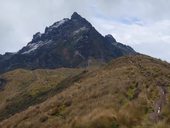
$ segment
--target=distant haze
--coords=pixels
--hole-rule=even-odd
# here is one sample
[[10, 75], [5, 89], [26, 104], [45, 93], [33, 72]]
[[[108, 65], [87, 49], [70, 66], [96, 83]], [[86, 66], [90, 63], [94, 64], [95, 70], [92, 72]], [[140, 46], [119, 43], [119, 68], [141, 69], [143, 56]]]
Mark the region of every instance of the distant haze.
[[16, 52], [25, 45], [32, 39], [32, 35], [39, 31], [44, 32], [45, 27], [51, 25], [52, 23], [62, 19], [66, 17], [70, 17], [73, 12], [75, 11], [90, 21], [97, 30], [104, 35], [109, 33], [113, 35], [116, 39], [118, 41], [131, 46], [137, 51], [146, 54], [169, 61], [170, 63], [170, 14], [170, 0], [105, 0], [83, 0], [85, 1], [77, 0], [0, 0], [0, 7], [1, 8], [0, 15], [0, 53], [2, 54], [6, 52]]

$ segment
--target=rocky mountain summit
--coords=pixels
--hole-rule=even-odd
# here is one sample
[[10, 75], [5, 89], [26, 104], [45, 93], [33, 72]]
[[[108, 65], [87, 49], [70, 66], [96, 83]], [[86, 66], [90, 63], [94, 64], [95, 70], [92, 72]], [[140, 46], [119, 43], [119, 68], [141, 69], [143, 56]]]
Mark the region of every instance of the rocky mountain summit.
[[50, 26], [45, 28], [45, 32], [43, 33], [37, 32], [33, 37], [32, 41], [30, 42], [24, 47], [16, 53], [7, 53], [4, 55], [0, 55], [0, 72], [2, 73], [11, 70], [19, 68], [29, 69], [48, 68], [73, 67], [81, 67], [88, 66], [91, 61], [95, 60], [99, 62], [107, 62], [114, 58], [121, 57], [119, 56], [135, 54], [137, 53], [130, 47], [117, 42], [111, 35], [102, 36], [85, 18], [81, 17], [78, 13], [74, 12], [70, 19], [66, 18], [62, 20], [57, 22]]

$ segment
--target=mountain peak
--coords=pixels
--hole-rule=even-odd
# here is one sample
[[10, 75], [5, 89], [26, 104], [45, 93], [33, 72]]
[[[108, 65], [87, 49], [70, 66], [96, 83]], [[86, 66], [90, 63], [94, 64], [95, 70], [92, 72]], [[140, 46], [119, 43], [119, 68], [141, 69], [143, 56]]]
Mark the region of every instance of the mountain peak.
[[71, 19], [66, 18], [62, 20], [56, 22], [52, 25], [46, 28], [44, 33], [39, 32], [34, 35], [32, 40], [27, 45], [17, 52], [17, 54], [12, 54], [5, 56], [0, 57], [5, 59], [0, 59], [0, 73], [4, 72], [18, 68], [32, 69], [43, 68], [53, 68], [68, 67], [66, 68], [73, 67], [84, 67], [89, 66], [89, 62], [93, 59], [100, 63], [107, 62], [114, 58], [126, 55], [137, 54], [134, 50], [122, 44], [117, 45], [116, 41], [111, 35], [104, 37], [84, 18], [80, 16], [77, 12], [74, 12], [71, 17]]
[[74, 12], [71, 17], [71, 19], [78, 19], [83, 18], [76, 12]]
[[106, 39], [112, 42], [117, 42], [115, 38], [110, 34], [109, 34], [105, 36]]

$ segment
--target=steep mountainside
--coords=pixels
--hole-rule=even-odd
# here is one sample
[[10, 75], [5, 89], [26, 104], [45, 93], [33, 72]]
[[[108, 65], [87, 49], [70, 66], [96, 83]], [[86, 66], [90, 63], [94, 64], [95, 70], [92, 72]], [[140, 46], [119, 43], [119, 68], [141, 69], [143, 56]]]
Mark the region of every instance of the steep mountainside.
[[0, 60], [1, 60], [3, 55], [0, 54]]
[[88, 21], [75, 12], [71, 17], [71, 19], [64, 19], [55, 23], [51, 26], [46, 28], [44, 33], [39, 32], [34, 35], [32, 41], [28, 43], [28, 45], [23, 48], [16, 53], [7, 53], [0, 57], [0, 73], [19, 68], [29, 69], [46, 68], [72, 67], [84, 67], [90, 65], [93, 60], [95, 60], [101, 63], [110, 61], [111, 59], [119, 57], [125, 55], [136, 54], [136, 52], [130, 47], [117, 42], [110, 34], [104, 37], [98, 32], [96, 30]]
[[[170, 64], [161, 61], [147, 56], [141, 55], [133, 56], [123, 57], [115, 59], [105, 66], [97, 70], [93, 71], [87, 70], [83, 72], [76, 76], [76, 80], [72, 78], [64, 84], [61, 85], [66, 87], [59, 92], [56, 92], [54, 96], [41, 103], [31, 107], [24, 111], [16, 114], [5, 120], [0, 123], [1, 128], [169, 128], [170, 126]], [[28, 85], [26, 83], [25, 87]]]

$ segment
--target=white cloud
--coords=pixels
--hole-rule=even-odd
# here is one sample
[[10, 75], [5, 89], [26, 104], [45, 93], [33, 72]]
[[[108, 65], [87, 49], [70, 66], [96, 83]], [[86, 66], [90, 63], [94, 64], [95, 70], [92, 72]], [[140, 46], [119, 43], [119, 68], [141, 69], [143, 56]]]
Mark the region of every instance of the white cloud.
[[108, 34], [108, 32], [112, 34], [117, 40], [117, 41], [122, 42], [126, 44], [130, 45], [139, 52], [146, 54], [148, 54], [155, 57], [162, 58], [162, 59], [170, 61], [169, 46], [170, 48], [170, 34], [169, 36], [170, 30], [170, 20], [163, 20], [151, 23], [145, 23], [141, 21], [142, 22], [142, 26], [141, 24], [131, 23], [133, 24], [128, 24], [117, 21], [110, 21], [103, 19], [99, 18], [95, 18], [91, 21], [96, 23], [97, 29], [97, 30], [101, 30], [102, 34], [104, 35]]
[[97, 29], [97, 30], [103, 34], [111, 33], [119, 41], [132, 46], [138, 51], [147, 54], [151, 55], [155, 57], [160, 57], [170, 61], [170, 55], [169, 51], [170, 41], [169, 43], [170, 37], [170, 14], [170, 0], [161, 0], [157, 1], [153, 0], [103, 0], [86, 0], [82, 1], [78, 0], [17, 0], [0, 0], [0, 7], [1, 8], [0, 15], [0, 53], [4, 53], [6, 51], [17, 51], [23, 46], [27, 44], [27, 42], [31, 40], [33, 34], [39, 31], [43, 32], [45, 27], [50, 25], [54, 22], [59, 20], [65, 17], [69, 17], [75, 11], [76, 11], [89, 20]]

